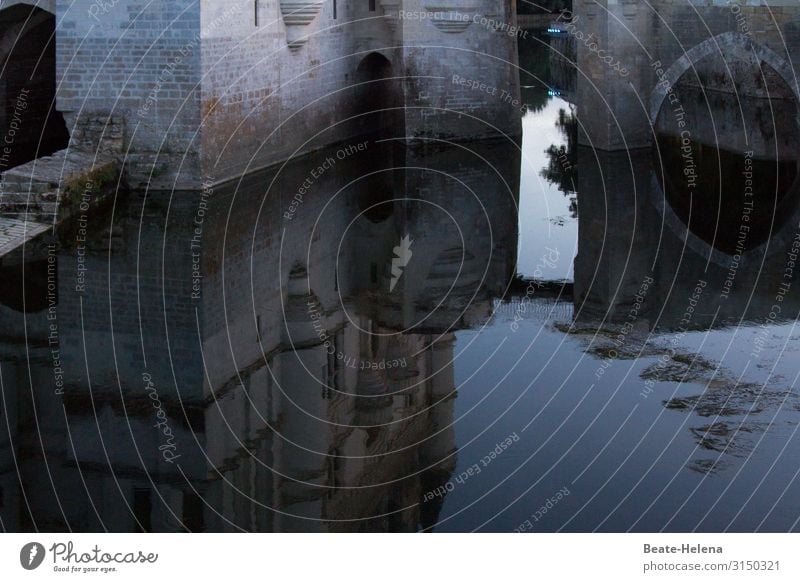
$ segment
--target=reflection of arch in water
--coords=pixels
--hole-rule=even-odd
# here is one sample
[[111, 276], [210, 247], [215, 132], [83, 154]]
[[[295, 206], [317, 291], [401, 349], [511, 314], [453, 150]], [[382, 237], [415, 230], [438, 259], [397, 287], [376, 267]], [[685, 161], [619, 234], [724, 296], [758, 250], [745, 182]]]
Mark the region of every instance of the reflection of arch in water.
[[[701, 43], [671, 66], [653, 95], [651, 115], [657, 139], [656, 166], [659, 179], [653, 189], [667, 223], [683, 236], [689, 229], [689, 244], [703, 254], [720, 252], [732, 256], [759, 248], [787, 225], [800, 206], [800, 190], [797, 185], [800, 136], [797, 93], [787, 72], [788, 63], [770, 50], [737, 33], [727, 33]], [[725, 256], [717, 256], [718, 261], [725, 262]]]
[[385, 131], [391, 129], [397, 129], [401, 124], [401, 110], [396, 109], [401, 102], [401, 90], [390, 60], [379, 52], [372, 52], [362, 59], [357, 68], [355, 79], [357, 86], [357, 93], [355, 101], [355, 115], [359, 116], [358, 123], [364, 132]]
[[0, 108], [0, 139], [9, 146], [10, 152], [2, 158], [1, 171], [67, 147], [69, 137], [62, 115], [55, 111], [56, 79], [55, 14], [26, 3], [17, 3], [0, 11], [0, 62], [2, 66], [0, 74], [0, 98], [3, 104]]
[[387, 186], [387, 181], [380, 179], [380, 175], [376, 175], [369, 180], [367, 185], [360, 193], [358, 197], [358, 205], [364, 216], [368, 220], [373, 223], [380, 223], [385, 221], [393, 215], [394, 211], [394, 196], [391, 188]]

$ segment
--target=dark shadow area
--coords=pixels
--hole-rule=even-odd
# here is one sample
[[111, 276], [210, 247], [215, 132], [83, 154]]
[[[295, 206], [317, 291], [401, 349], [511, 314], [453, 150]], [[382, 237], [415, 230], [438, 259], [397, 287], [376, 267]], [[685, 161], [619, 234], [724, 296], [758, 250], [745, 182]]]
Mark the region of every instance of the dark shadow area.
[[3, 105], [0, 109], [0, 139], [3, 147], [0, 151], [0, 172], [67, 147], [69, 137], [63, 117], [55, 108], [56, 77], [55, 15], [35, 7], [24, 5], [17, 5], [0, 12], [0, 60], [2, 64], [0, 71], [0, 95]]
[[657, 121], [656, 167], [668, 204], [696, 236], [717, 249], [731, 255], [748, 251], [764, 243], [784, 226], [797, 208], [798, 200], [796, 181], [800, 156], [800, 131], [797, 120], [798, 108], [791, 90], [772, 68], [762, 62], [748, 62], [736, 59], [723, 62], [718, 57], [708, 57], [698, 62], [696, 72], [687, 71], [674, 88], [674, 102], [665, 101]]
[[[0, 268], [0, 303], [20, 313], [35, 313], [45, 310], [48, 306], [47, 288], [48, 280], [48, 261], [43, 259], [38, 261], [30, 261]], [[54, 276], [58, 275], [54, 271]]]
[[394, 77], [398, 75], [393, 70], [391, 62], [381, 54], [373, 52], [366, 56], [358, 65], [355, 76], [356, 92], [354, 103], [354, 115], [358, 117], [357, 122], [363, 133], [385, 132], [391, 129], [397, 134], [402, 134], [403, 120], [402, 111], [399, 107], [402, 102], [400, 84]]

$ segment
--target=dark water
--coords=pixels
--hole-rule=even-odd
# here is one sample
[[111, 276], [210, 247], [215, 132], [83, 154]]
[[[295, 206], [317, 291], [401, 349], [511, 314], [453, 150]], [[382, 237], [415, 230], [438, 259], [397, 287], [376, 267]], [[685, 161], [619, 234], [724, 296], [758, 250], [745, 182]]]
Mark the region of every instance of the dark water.
[[[25, 270], [26, 288], [2, 285], [0, 524], [4, 530], [97, 531], [710, 531], [797, 530], [800, 521], [798, 359], [796, 258], [800, 248], [793, 184], [771, 198], [761, 190], [757, 214], [774, 227], [738, 255], [728, 244], [741, 225], [727, 214], [715, 222], [726, 243], [708, 237], [709, 223], [682, 219], [686, 200], [665, 181], [676, 158], [666, 134], [659, 150], [609, 154], [578, 147], [569, 69], [534, 36], [522, 47], [521, 62], [537, 61], [541, 71], [522, 79], [528, 104], [522, 145], [505, 141], [417, 147], [373, 136], [311, 155], [215, 191], [121, 196], [105, 214], [90, 217], [85, 241], [80, 225], [39, 241], [3, 263], [4, 280]], [[793, 151], [770, 161], [767, 134], [754, 170], [769, 184], [784, 184]], [[744, 186], [734, 169], [746, 161], [725, 153], [718, 155], [731, 178], [703, 179], [703, 188], [734, 191]]]

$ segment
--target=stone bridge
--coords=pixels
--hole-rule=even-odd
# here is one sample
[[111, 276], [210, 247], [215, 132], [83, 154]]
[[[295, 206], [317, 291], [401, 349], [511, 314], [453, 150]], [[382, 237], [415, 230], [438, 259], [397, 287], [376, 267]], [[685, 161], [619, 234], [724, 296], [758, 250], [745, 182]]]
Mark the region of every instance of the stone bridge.
[[675, 105], [672, 88], [681, 83], [702, 86], [708, 91], [729, 91], [740, 97], [754, 97], [766, 89], [772, 98], [800, 99], [797, 74], [800, 69], [800, 2], [793, 0], [575, 0], [572, 21], [566, 32], [576, 37], [578, 49], [578, 101], [583, 111], [581, 143], [609, 151], [651, 146], [659, 114]]
[[8, 133], [19, 93], [27, 90], [31, 104], [23, 116], [17, 111], [16, 125], [24, 124], [30, 143], [18, 135], [7, 168], [68, 148], [114, 154], [125, 161], [124, 170], [132, 186], [162, 189], [199, 189], [205, 182], [221, 182], [376, 128], [392, 124], [395, 134], [421, 138], [467, 139], [521, 133], [519, 116], [507, 102], [450, 82], [453, 74], [472, 78], [518, 99], [514, 0], [486, 0], [466, 6], [457, 0], [182, 0], [16, 0], [0, 4], [0, 56], [4, 63], [0, 93], [6, 106], [0, 113], [0, 131]]
[[578, 74], [580, 244], [575, 266], [575, 298], [587, 311], [625, 319], [648, 276], [656, 280], [641, 317], [669, 327], [677, 328], [698, 280], [709, 286], [696, 310], [693, 326], [710, 325], [743, 317], [766, 318], [775, 302], [777, 282], [763, 273], [778, 273], [791, 258], [800, 227], [800, 93], [797, 74], [800, 70], [800, 3], [795, 0], [575, 1], [571, 22], [562, 28], [576, 39]]

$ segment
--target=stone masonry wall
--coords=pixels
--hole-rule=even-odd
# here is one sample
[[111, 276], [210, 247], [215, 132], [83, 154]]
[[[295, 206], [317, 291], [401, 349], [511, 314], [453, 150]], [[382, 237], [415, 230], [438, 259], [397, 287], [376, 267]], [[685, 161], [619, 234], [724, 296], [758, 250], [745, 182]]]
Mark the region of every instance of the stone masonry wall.
[[197, 137], [200, 117], [198, 81], [200, 74], [200, 20], [196, 0], [172, 0], [96, 2], [89, 0], [63, 0], [57, 2], [57, 80], [58, 86], [57, 109], [64, 112], [70, 134], [80, 133], [82, 127], [94, 124], [98, 118], [122, 117], [125, 127], [122, 148], [128, 153], [126, 171], [135, 186], [156, 178], [166, 187], [199, 187], [199, 141]]
[[[651, 138], [650, 117], [651, 98], [660, 78], [658, 70], [666, 71], [689, 53], [694, 58], [702, 58], [691, 50], [707, 41], [710, 53], [730, 58], [742, 37], [775, 53], [788, 69], [800, 67], [800, 6], [792, 0], [770, 0], [767, 4], [750, 2], [706, 0], [663, 0], [649, 6], [640, 0], [575, 0], [572, 33], [577, 38], [579, 75], [578, 100], [583, 111], [580, 143], [610, 150], [649, 146]], [[607, 51], [601, 54], [614, 63], [603, 62], [597, 50]], [[722, 37], [724, 33], [735, 33], [740, 38]], [[793, 90], [800, 95], [795, 79]], [[620, 74], [620, 66], [628, 74]]]
[[518, 75], [517, 37], [526, 33], [516, 29], [516, 17], [512, 2], [497, 0], [466, 5], [462, 2], [448, 1], [407, 0], [403, 2], [399, 14], [403, 49], [404, 75], [409, 75], [406, 84], [406, 132], [411, 137], [449, 139], [471, 139], [497, 136], [499, 131], [517, 137], [521, 132], [521, 108]]
[[[173, 0], [96, 2], [92, 0], [58, 0], [57, 5], [58, 29], [58, 106], [74, 136], [103, 116], [123, 120], [121, 147], [128, 160], [126, 171], [134, 187], [198, 189], [205, 178], [219, 182], [340, 141], [382, 125], [358, 114], [386, 106], [406, 109], [392, 130], [397, 136], [473, 139], [497, 135], [498, 130], [514, 136], [520, 133], [520, 107], [516, 65], [515, 18], [511, 0], [492, 0], [462, 11], [452, 0], [434, 5], [419, 0], [362, 2], [319, 0], [317, 12], [304, 19], [293, 13], [290, 0]], [[387, 98], [373, 99], [379, 84], [371, 80], [396, 76]], [[494, 95], [453, 82], [454, 74], [492, 88]], [[401, 17], [408, 12], [445, 13], [444, 19]], [[463, 25], [452, 20], [463, 16]]]

